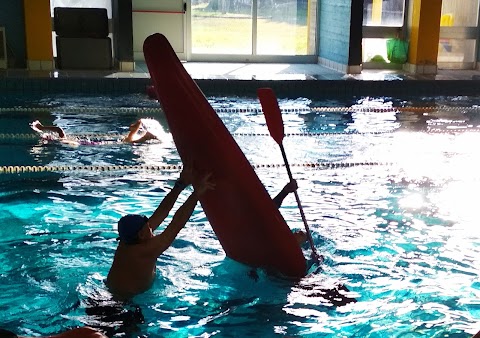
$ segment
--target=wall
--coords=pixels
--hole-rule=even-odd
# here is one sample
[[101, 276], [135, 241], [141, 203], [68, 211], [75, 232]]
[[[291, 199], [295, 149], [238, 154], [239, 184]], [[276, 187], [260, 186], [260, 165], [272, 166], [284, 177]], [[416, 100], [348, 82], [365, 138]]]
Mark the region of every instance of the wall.
[[114, 35], [113, 35], [115, 50], [115, 56], [118, 62], [134, 62], [133, 53], [133, 39], [132, 16], [132, 0], [112, 0], [112, 13], [113, 29]]
[[479, 26], [477, 29], [478, 32], [476, 42], [477, 53], [477, 57], [476, 62], [477, 62], [476, 67], [477, 70], [480, 70], [480, 9], [479, 7], [478, 14], [479, 19], [477, 25]]
[[8, 60], [9, 68], [26, 68], [26, 49], [23, 6], [23, 0], [0, 0], [0, 26], [5, 26], [7, 44]]
[[50, 14], [50, 0], [23, 0], [24, 16], [24, 21], [26, 41], [27, 68], [31, 70], [53, 70], [53, 64], [52, 37], [52, 22]]
[[352, 0], [323, 0], [318, 2], [319, 10], [318, 25], [319, 38], [318, 57], [330, 60], [343, 65], [348, 65], [349, 57], [350, 31], [351, 5]]

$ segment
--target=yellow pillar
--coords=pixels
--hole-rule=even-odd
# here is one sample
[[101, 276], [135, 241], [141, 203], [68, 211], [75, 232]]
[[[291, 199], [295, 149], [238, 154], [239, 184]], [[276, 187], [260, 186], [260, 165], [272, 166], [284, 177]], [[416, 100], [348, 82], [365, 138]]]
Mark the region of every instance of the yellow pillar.
[[372, 23], [379, 25], [381, 25], [382, 15], [383, 0], [373, 0], [372, 5]]
[[435, 74], [437, 70], [437, 64], [438, 48], [440, 29], [440, 23], [442, 0], [413, 0], [412, 16], [409, 44], [409, 57], [408, 59], [410, 70], [416, 73]]
[[23, 0], [24, 6], [24, 15], [26, 42], [27, 68], [33, 70], [49, 70], [53, 69], [52, 31], [50, 7], [50, 0]]

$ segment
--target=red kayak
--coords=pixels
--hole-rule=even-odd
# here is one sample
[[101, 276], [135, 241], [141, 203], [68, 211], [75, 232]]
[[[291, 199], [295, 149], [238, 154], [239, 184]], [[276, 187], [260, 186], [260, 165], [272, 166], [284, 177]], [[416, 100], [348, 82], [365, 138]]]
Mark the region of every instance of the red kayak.
[[143, 48], [145, 59], [151, 76], [154, 92], [165, 114], [176, 147], [183, 162], [194, 162], [196, 170], [202, 173], [212, 173], [216, 188], [201, 196], [200, 201], [205, 213], [227, 256], [239, 262], [252, 266], [273, 270], [289, 277], [303, 277], [306, 273], [306, 262], [301, 249], [288, 226], [249, 162], [198, 86], [185, 69], [165, 36], [157, 33], [146, 38]]

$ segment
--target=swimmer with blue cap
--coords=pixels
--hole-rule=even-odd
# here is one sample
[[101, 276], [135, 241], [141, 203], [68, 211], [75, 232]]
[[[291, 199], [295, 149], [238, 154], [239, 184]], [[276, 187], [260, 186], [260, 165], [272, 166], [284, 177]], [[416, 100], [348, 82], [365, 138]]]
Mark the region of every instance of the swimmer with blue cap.
[[118, 240], [122, 240], [127, 244], [133, 244], [138, 243], [139, 238], [138, 237], [138, 233], [142, 228], [148, 221], [148, 217], [144, 215], [132, 214], [124, 216], [119, 220], [118, 225], [118, 230], [119, 236]]
[[[191, 167], [186, 167], [173, 187], [159, 205], [150, 218], [144, 215], [130, 214], [122, 217], [118, 222], [119, 242], [114, 258], [112, 266], [107, 277], [106, 283], [110, 290], [117, 298], [128, 299], [149, 289], [155, 276], [157, 258], [168, 249], [180, 231], [186, 224], [192, 214], [200, 196], [216, 187], [210, 178], [210, 174], [197, 180]], [[181, 192], [193, 182], [195, 189], [183, 204], [175, 213], [169, 225], [159, 234], [152, 234], [168, 216]]]

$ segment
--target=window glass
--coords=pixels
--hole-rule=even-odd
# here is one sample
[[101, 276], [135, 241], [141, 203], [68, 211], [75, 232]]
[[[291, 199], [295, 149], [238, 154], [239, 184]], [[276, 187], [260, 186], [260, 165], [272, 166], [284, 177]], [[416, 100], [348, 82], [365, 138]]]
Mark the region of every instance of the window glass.
[[316, 15], [317, 0], [191, 0], [191, 34], [192, 38], [191, 49], [193, 54], [274, 55], [315, 55]]
[[257, 40], [257, 50], [258, 54], [288, 55], [307, 55], [308, 51], [308, 0], [285, 1], [258, 0]]
[[441, 26], [471, 27], [476, 27], [478, 23], [478, 18], [479, 0], [442, 0], [441, 22]]
[[392, 26], [399, 27], [403, 26], [404, 14], [405, 0], [364, 0], [363, 25], [368, 26]]
[[[473, 64], [476, 60], [476, 34], [471, 31], [472, 27], [477, 27], [478, 23], [478, 18], [479, 0], [442, 0], [441, 20], [440, 24], [442, 27], [439, 45], [437, 62], [442, 63], [444, 67], [452, 68], [465, 67], [471, 67], [467, 64]], [[446, 32], [450, 32], [449, 36]]]
[[362, 49], [363, 53], [362, 58], [362, 62], [369, 62], [388, 63], [387, 52], [387, 47], [386, 43], [387, 39], [371, 38], [366, 38], [362, 40]]
[[440, 39], [439, 45], [439, 49], [438, 58], [437, 62], [442, 63], [471, 63], [475, 61], [475, 51], [476, 41], [472, 39], [465, 40], [463, 39]]
[[253, 20], [252, 11], [253, 1], [240, 1], [228, 0], [224, 1], [216, 0], [209, 1], [205, 0], [192, 0], [191, 5], [192, 47], [192, 53], [209, 54], [252, 54], [252, 22]]

